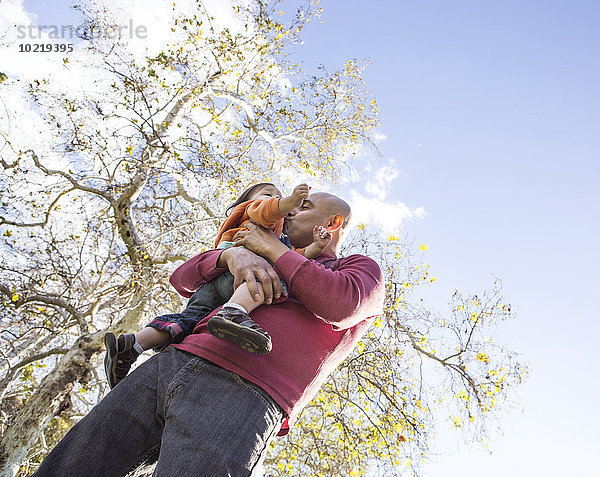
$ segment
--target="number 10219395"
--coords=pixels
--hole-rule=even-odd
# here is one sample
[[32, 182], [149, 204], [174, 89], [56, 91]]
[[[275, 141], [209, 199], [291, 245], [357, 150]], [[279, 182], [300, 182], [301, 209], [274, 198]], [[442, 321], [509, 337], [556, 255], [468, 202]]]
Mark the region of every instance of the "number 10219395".
[[26, 43], [18, 44], [19, 52], [25, 53], [34, 52], [42, 53], [61, 52], [59, 53], [72, 52], [73, 50], [73, 44], [65, 43], [31, 43], [33, 44]]

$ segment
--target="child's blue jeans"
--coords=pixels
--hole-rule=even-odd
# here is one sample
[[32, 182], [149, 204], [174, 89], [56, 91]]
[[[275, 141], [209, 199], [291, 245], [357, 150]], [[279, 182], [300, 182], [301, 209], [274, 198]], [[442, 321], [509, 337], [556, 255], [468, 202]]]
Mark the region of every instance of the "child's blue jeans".
[[[163, 331], [167, 331], [171, 334], [172, 342], [177, 343], [181, 342], [184, 337], [192, 333], [196, 325], [205, 317], [209, 315], [212, 311], [226, 303], [233, 294], [233, 287], [234, 277], [230, 272], [226, 272], [216, 278], [200, 286], [189, 300], [186, 307], [181, 313], [161, 315], [152, 320], [147, 326]], [[163, 349], [169, 345], [164, 345]]]

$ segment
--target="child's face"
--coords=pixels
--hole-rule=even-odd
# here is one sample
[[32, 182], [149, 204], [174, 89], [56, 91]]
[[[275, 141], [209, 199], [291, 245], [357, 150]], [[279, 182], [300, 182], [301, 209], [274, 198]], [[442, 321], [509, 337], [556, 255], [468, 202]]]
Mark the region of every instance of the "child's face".
[[265, 185], [253, 193], [250, 198], [251, 200], [262, 199], [267, 199], [275, 197], [281, 198], [282, 196], [281, 192], [273, 185]]

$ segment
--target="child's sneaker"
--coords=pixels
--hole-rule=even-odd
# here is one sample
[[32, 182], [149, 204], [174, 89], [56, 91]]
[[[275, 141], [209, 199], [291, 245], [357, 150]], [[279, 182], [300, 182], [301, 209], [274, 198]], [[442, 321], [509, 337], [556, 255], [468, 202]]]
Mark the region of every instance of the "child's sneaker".
[[257, 354], [266, 354], [270, 352], [272, 348], [271, 339], [267, 332], [261, 329], [259, 325], [251, 319], [249, 315], [243, 311], [235, 308], [225, 306], [209, 319], [208, 324], [208, 329], [211, 334], [217, 337], [235, 342], [239, 346], [246, 351]]
[[111, 389], [127, 375], [132, 365], [140, 355], [134, 348], [135, 338], [135, 334], [127, 334], [121, 335], [117, 338], [113, 333], [109, 332], [104, 335], [104, 341], [106, 349], [106, 353], [104, 361], [104, 367], [108, 382]]

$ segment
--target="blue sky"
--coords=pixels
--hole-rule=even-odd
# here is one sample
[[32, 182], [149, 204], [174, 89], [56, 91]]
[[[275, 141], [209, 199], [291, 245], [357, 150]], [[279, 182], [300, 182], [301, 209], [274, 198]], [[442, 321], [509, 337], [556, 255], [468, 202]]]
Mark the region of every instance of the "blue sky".
[[393, 158], [401, 174], [393, 183], [390, 199], [403, 201], [412, 208], [423, 206], [429, 215], [404, 224], [405, 231], [430, 247], [425, 257], [438, 280], [427, 293], [427, 300], [443, 309], [454, 288], [473, 292], [490, 286], [494, 276], [502, 278], [507, 294], [519, 308], [518, 318], [501, 329], [497, 336], [510, 348], [522, 352], [531, 365], [531, 378], [519, 393], [526, 411], [514, 413], [504, 419], [504, 435], [494, 443], [492, 456], [476, 447], [456, 444], [450, 435], [444, 435], [439, 458], [426, 468], [431, 476], [531, 476], [594, 475], [597, 430], [600, 426], [597, 337], [600, 330], [597, 312], [600, 222], [598, 185], [600, 140], [599, 45], [600, 4], [594, 2], [538, 1], [322, 1], [324, 24], [311, 24], [304, 32], [304, 44], [296, 53], [308, 70], [321, 63], [332, 69], [350, 58], [368, 58], [367, 85], [381, 106], [381, 131], [388, 139], [379, 145], [386, 158]]
[[[443, 434], [438, 457], [426, 469], [430, 476], [592, 476], [600, 423], [597, 337], [600, 332], [597, 309], [600, 225], [598, 179], [600, 78], [599, 45], [600, 4], [589, 1], [390, 1], [322, 0], [324, 24], [312, 23], [303, 31], [304, 44], [294, 51], [308, 71], [323, 63], [331, 71], [351, 58], [371, 59], [365, 78], [381, 109], [381, 132], [388, 138], [379, 144], [385, 159], [371, 159], [390, 166], [390, 160], [399, 173], [392, 183], [389, 200], [404, 202], [412, 209], [424, 206], [427, 216], [404, 223], [404, 231], [429, 247], [425, 257], [437, 279], [426, 293], [427, 301], [443, 310], [455, 287], [470, 293], [491, 286], [494, 276], [503, 279], [506, 293], [519, 308], [517, 319], [500, 329], [498, 339], [524, 355], [531, 365], [531, 378], [519, 393], [525, 409], [504, 418], [504, 435], [494, 443], [492, 455], [476, 447], [456, 444], [455, 436]], [[45, 2], [25, 1], [43, 24], [78, 24], [78, 17], [67, 10], [68, 2]]]

